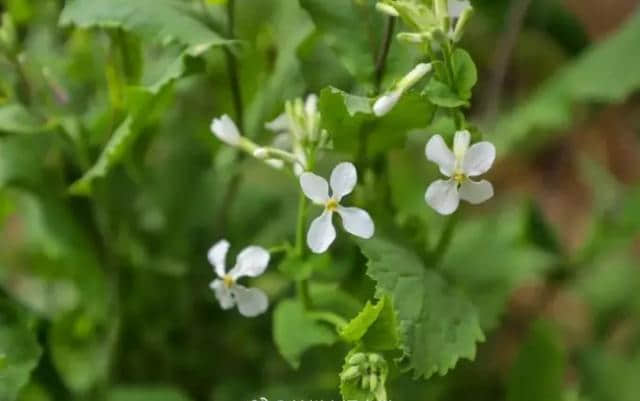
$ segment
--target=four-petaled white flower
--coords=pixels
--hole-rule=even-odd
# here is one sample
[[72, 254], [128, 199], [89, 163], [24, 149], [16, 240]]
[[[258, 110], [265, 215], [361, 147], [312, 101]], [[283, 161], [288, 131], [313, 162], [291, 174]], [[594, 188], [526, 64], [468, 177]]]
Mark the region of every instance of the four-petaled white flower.
[[210, 283], [210, 287], [213, 291], [222, 308], [226, 310], [232, 308], [237, 305], [239, 312], [245, 317], [254, 317], [266, 311], [268, 304], [268, 298], [262, 290], [255, 288], [248, 288], [238, 284], [237, 280], [243, 277], [256, 277], [260, 275], [266, 270], [270, 257], [269, 252], [258, 246], [249, 246], [239, 253], [236, 260], [236, 264], [230, 271], [226, 272], [225, 260], [230, 244], [225, 240], [221, 240], [208, 250], [208, 259], [218, 277]]
[[242, 137], [235, 123], [229, 116], [225, 114], [222, 117], [213, 119], [210, 126], [211, 131], [222, 141], [232, 146], [238, 146], [242, 139]]
[[345, 161], [337, 165], [331, 173], [330, 184], [333, 194], [329, 196], [329, 185], [325, 179], [312, 173], [306, 172], [300, 176], [300, 183], [304, 194], [316, 204], [324, 206], [324, 212], [313, 221], [307, 234], [307, 244], [314, 253], [321, 253], [327, 250], [336, 237], [336, 232], [332, 222], [333, 213], [337, 212], [342, 218], [344, 229], [351, 234], [367, 239], [373, 236], [375, 229], [373, 221], [367, 212], [359, 208], [342, 206], [340, 202], [344, 196], [350, 194], [357, 183], [357, 172], [354, 165]]
[[494, 145], [488, 142], [480, 142], [469, 147], [470, 141], [470, 133], [466, 131], [455, 132], [453, 153], [447, 146], [443, 138], [439, 135], [434, 135], [426, 145], [426, 158], [438, 165], [441, 173], [448, 177], [448, 180], [438, 180], [432, 183], [428, 188], [425, 195], [426, 202], [439, 213], [445, 215], [452, 214], [458, 207], [460, 198], [472, 204], [479, 204], [491, 198], [494, 193], [492, 184], [486, 180], [474, 181], [469, 178], [478, 176], [489, 170], [495, 159], [496, 153]]

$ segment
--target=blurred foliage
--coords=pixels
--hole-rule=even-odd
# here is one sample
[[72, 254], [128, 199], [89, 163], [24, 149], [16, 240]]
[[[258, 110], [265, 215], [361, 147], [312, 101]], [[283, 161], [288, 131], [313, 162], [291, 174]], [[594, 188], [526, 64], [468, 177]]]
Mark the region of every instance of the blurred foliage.
[[[528, 186], [538, 172], [529, 162], [543, 158], [549, 144], [563, 142], [576, 123], [587, 124], [611, 103], [624, 103], [636, 111], [640, 64], [640, 14], [638, 10], [608, 38], [592, 43], [579, 19], [558, 0], [533, 1], [512, 56], [517, 77], [507, 81], [496, 129], [481, 132], [493, 123], [467, 124], [475, 140], [484, 135], [498, 146], [497, 197], [486, 207], [460, 210], [449, 247], [440, 258], [430, 252], [450, 222], [424, 205], [424, 189], [439, 173], [424, 158], [424, 143], [437, 132], [450, 142], [460, 116], [445, 109], [466, 105], [486, 89], [494, 49], [502, 38], [513, 1], [472, 1], [478, 12], [454, 58], [456, 89], [434, 80], [424, 88], [409, 91], [388, 115], [376, 119], [372, 107], [376, 97], [424, 59], [416, 49], [394, 39], [381, 77], [376, 77], [376, 64], [387, 21], [368, 0], [3, 0], [0, 33], [0, 401], [51, 401], [66, 400], [155, 401], [284, 399], [339, 399], [340, 375], [350, 356], [363, 351], [379, 353], [389, 364], [386, 390], [391, 400], [634, 401], [640, 391], [640, 279], [638, 247], [640, 228], [640, 187], [637, 179], [619, 179], [601, 157], [577, 148], [579, 176], [561, 176], [562, 188]], [[361, 178], [353, 198], [373, 215], [379, 232], [373, 240], [352, 242], [340, 237], [331, 253], [304, 260], [281, 256], [295, 234], [298, 185], [284, 174], [219, 144], [208, 130], [212, 117], [229, 113], [249, 139], [271, 143], [274, 136], [262, 127], [281, 112], [285, 100], [317, 92], [323, 127], [332, 135], [333, 151], [325, 154], [316, 169], [324, 173], [339, 160], [353, 160]], [[209, 246], [223, 236], [239, 249], [253, 243], [275, 250], [267, 274], [250, 281], [269, 295], [270, 312], [254, 320], [221, 310], [207, 284], [214, 277], [205, 255]], [[585, 234], [574, 248], [563, 241], [563, 223], [556, 221], [544, 202], [558, 193], [571, 193], [577, 180], [590, 189], [568, 208], [587, 206]], [[312, 277], [309, 296], [326, 314], [311, 316], [293, 296], [294, 283]], [[638, 155], [639, 119], [629, 112], [631, 139], [622, 146]], [[342, 382], [360, 397], [371, 393]], [[619, 135], [615, 127], [601, 134], [610, 139]], [[475, 99], [469, 114], [482, 110]]]

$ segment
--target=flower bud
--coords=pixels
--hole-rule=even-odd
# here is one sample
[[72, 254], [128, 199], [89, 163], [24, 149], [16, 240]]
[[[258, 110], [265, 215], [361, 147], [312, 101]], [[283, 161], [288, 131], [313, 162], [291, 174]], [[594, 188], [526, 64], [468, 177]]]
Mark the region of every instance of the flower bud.
[[402, 79], [398, 85], [403, 91], [406, 90], [414, 85], [427, 74], [433, 69], [431, 63], [421, 63], [416, 66]]
[[397, 35], [398, 39], [407, 43], [418, 44], [424, 42], [427, 38], [428, 37], [424, 35], [419, 33], [414, 33], [402, 32]]
[[351, 365], [358, 365], [364, 363], [367, 359], [367, 355], [363, 353], [355, 353], [348, 358], [346, 362]]
[[265, 159], [267, 158], [269, 154], [268, 150], [263, 147], [257, 147], [253, 152], [253, 156], [259, 159]]
[[380, 12], [392, 17], [398, 17], [399, 15], [398, 11], [392, 6], [384, 3], [380, 2], [376, 3], [376, 9]]
[[400, 98], [403, 92], [399, 90], [394, 91], [390, 92], [383, 95], [377, 99], [373, 106], [373, 111], [375, 115], [379, 117], [383, 116], [389, 112], [393, 108]]
[[358, 366], [352, 366], [348, 368], [345, 371], [340, 374], [340, 377], [342, 381], [347, 381], [355, 379], [359, 376], [360, 376], [360, 370]]
[[225, 114], [218, 119], [214, 118], [211, 124], [210, 129], [217, 138], [231, 146], [239, 146], [241, 142], [242, 138], [239, 132], [237, 127], [233, 121], [229, 116]]
[[376, 389], [378, 385], [378, 378], [376, 374], [371, 374], [369, 377], [369, 387], [372, 392], [374, 392]]

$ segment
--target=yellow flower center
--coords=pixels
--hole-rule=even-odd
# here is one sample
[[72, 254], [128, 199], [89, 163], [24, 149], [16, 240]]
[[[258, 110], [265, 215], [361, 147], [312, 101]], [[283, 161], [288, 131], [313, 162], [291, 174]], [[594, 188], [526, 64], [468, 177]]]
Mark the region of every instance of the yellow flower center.
[[458, 184], [462, 184], [466, 179], [466, 175], [462, 172], [458, 171], [456, 171], [453, 176], [453, 180]]
[[326, 210], [330, 211], [332, 212], [336, 210], [339, 204], [334, 198], [331, 198], [327, 201], [326, 206]]
[[231, 288], [234, 284], [234, 279], [229, 275], [225, 275], [223, 278], [223, 282], [226, 288]]

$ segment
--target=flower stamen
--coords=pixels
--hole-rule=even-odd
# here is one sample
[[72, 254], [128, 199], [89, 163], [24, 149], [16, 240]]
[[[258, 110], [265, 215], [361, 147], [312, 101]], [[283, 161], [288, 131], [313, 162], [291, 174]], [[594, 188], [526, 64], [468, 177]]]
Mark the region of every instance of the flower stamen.
[[228, 290], [230, 288], [234, 285], [234, 279], [228, 274], [223, 277], [223, 282], [225, 286]]
[[330, 198], [327, 202], [325, 208], [326, 206], [326, 210], [332, 212], [336, 211], [339, 205], [338, 201], [333, 198]]

